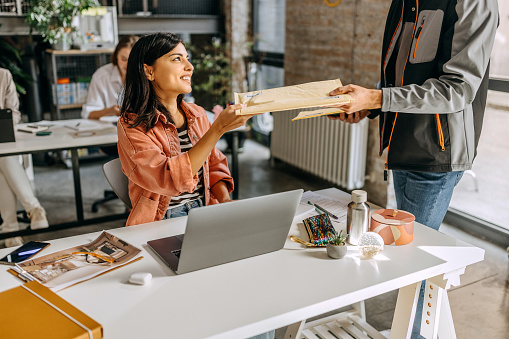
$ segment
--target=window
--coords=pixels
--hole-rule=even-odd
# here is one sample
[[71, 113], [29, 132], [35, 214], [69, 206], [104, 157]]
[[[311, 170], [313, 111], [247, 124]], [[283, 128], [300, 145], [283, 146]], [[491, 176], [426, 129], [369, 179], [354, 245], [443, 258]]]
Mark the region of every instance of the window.
[[466, 172], [454, 192], [447, 217], [447, 221], [473, 232], [480, 233], [496, 243], [500, 243], [506, 246], [509, 239], [509, 180], [505, 172], [509, 166], [509, 138], [506, 131], [509, 124], [509, 1], [499, 1], [500, 25], [497, 31], [491, 59], [490, 78], [490, 89], [488, 93], [487, 104], [482, 131], [478, 147], [478, 152], [471, 171]]
[[[284, 86], [284, 67], [285, 31], [285, 0], [253, 0], [253, 36], [254, 34], [253, 53], [254, 57], [249, 66], [249, 71], [248, 78], [250, 91]], [[255, 135], [258, 134], [268, 136], [272, 130], [272, 117], [269, 112], [252, 118], [253, 129], [255, 136], [261, 141], [269, 139], [260, 137]]]

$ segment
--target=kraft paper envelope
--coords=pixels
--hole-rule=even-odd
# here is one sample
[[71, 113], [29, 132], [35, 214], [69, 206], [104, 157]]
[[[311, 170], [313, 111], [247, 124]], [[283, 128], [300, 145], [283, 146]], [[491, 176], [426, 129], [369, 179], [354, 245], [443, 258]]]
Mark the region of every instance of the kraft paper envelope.
[[[298, 85], [282, 87], [264, 90], [242, 93], [234, 93], [235, 100], [235, 104], [247, 104], [247, 107], [235, 111], [237, 115], [261, 114], [261, 113], [313, 107], [320, 107], [352, 102], [353, 98], [349, 95], [329, 96], [329, 92], [343, 85], [339, 79], [307, 83]], [[340, 111], [336, 108], [330, 108], [313, 111], [302, 112], [294, 120], [335, 113]]]

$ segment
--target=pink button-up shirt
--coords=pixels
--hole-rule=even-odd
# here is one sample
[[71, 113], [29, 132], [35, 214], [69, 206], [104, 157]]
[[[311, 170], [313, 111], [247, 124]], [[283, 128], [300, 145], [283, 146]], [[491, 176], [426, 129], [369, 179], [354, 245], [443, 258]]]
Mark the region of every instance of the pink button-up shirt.
[[[122, 170], [129, 180], [129, 195], [133, 207], [127, 221], [127, 226], [162, 220], [171, 198], [185, 192], [193, 192], [199, 180], [197, 175], [192, 175], [191, 163], [187, 152], [181, 153], [180, 145], [176, 127], [172, 124], [167, 124], [167, 118], [160, 112], [155, 127], [146, 133], [143, 125], [131, 129], [121, 117], [117, 125], [119, 158], [122, 164]], [[228, 168], [226, 157], [218, 149], [214, 148], [203, 165], [203, 182], [205, 190], [205, 205], [214, 204], [218, 202], [210, 192], [210, 188], [222, 179], [226, 183], [230, 193], [233, 189], [233, 181]], [[203, 108], [194, 104], [182, 102], [181, 106], [187, 118], [189, 138], [194, 146], [210, 127], [210, 122]]]

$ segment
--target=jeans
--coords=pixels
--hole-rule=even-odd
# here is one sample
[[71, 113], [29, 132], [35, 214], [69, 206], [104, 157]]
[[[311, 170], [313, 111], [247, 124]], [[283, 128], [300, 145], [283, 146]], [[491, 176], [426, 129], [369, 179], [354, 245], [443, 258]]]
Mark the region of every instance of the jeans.
[[187, 202], [182, 205], [168, 209], [163, 219], [168, 219], [180, 217], [189, 215], [188, 214], [189, 210], [199, 207], [203, 206], [202, 200], [200, 199], [197, 199]]
[[[426, 172], [414, 172], [398, 170], [392, 170], [394, 187], [397, 203], [397, 208], [412, 213], [415, 217], [415, 221], [437, 230], [438, 230], [446, 213], [451, 200], [454, 188], [460, 180], [464, 171], [430, 173]], [[425, 285], [426, 281], [422, 281], [411, 337], [413, 339], [419, 339], [423, 338], [420, 333]]]

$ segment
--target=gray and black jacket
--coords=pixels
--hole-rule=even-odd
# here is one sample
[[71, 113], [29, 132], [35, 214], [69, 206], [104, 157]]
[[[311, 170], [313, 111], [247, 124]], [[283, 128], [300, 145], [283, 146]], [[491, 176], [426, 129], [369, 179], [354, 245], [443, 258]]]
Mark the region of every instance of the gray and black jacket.
[[370, 118], [380, 115], [380, 154], [388, 147], [386, 168], [414, 171], [439, 172], [457, 171], [470, 169], [475, 156], [482, 125], [487, 94], [489, 62], [499, 18], [497, 0], [393, 0], [388, 14], [383, 41], [381, 82], [383, 101], [381, 110], [372, 111]]

